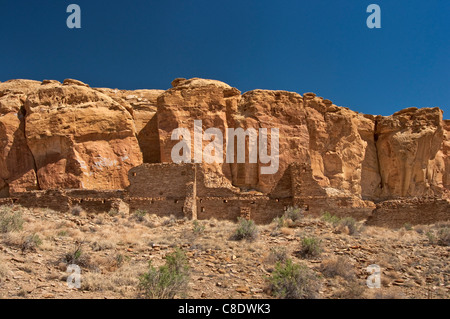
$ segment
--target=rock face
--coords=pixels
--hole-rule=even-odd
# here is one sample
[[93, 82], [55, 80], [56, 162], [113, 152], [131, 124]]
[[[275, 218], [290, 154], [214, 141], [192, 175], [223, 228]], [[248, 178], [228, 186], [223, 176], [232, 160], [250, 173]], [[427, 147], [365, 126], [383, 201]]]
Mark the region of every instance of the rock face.
[[[2, 173], [3, 183], [8, 185], [9, 193], [35, 189], [81, 188], [92, 189], [119, 189], [128, 186], [127, 173], [129, 169], [142, 163], [142, 155], [136, 137], [136, 130], [132, 115], [128, 110], [108, 96], [76, 81], [66, 80], [63, 85], [54, 81], [46, 81], [42, 83], [26, 82], [26, 89], [22, 88], [24, 82], [13, 81], [0, 84], [0, 91], [4, 92], [2, 99], [2, 133], [3, 140]], [[10, 86], [18, 90], [11, 92]]]
[[378, 118], [376, 131], [378, 155], [382, 182], [382, 197], [407, 197], [439, 194], [442, 189], [444, 176], [449, 176], [442, 164], [442, 156], [437, 157], [439, 151], [444, 145], [444, 127], [442, 111], [438, 108], [428, 109], [409, 108], [396, 113], [391, 116]]
[[28, 95], [40, 86], [40, 82], [25, 80], [12, 80], [0, 84], [0, 136], [1, 140], [0, 149], [0, 197], [7, 197], [12, 193], [39, 189], [36, 178], [34, 159], [28, 146], [25, 134], [25, 111], [24, 104]]
[[[139, 90], [131, 91], [92, 87], [80, 81], [68, 79], [63, 82], [48, 80], [43, 81], [15, 80], [0, 83], [0, 197], [7, 197], [13, 194], [32, 190], [73, 189], [107, 190], [125, 188], [129, 183], [127, 175], [130, 169], [144, 163], [172, 163], [172, 148], [180, 141], [171, 139], [173, 130], [186, 127], [191, 135], [191, 148], [194, 149], [194, 120], [202, 120], [202, 134], [209, 128], [218, 128], [223, 134], [223, 145], [227, 144], [226, 129], [231, 128], [256, 129], [279, 128], [279, 166], [276, 174], [261, 174], [261, 168], [268, 165], [260, 162], [250, 164], [247, 146], [245, 163], [226, 163], [227, 149], [223, 148], [223, 163], [203, 163], [206, 187], [250, 191], [276, 196], [291, 196], [289, 187], [279, 187], [288, 167], [293, 163], [305, 163], [311, 168], [308, 172], [311, 183], [321, 188], [321, 193], [331, 198], [335, 194], [356, 206], [367, 207], [367, 200], [374, 201], [421, 196], [436, 196], [449, 199], [450, 177], [450, 121], [443, 119], [443, 112], [439, 108], [406, 109], [386, 117], [361, 114], [339, 106], [312, 93], [301, 94], [283, 91], [255, 90], [242, 94], [239, 90], [219, 81], [194, 78], [174, 80], [169, 90]], [[204, 140], [201, 144], [203, 150], [211, 141]], [[306, 187], [302, 192], [309, 193]]]

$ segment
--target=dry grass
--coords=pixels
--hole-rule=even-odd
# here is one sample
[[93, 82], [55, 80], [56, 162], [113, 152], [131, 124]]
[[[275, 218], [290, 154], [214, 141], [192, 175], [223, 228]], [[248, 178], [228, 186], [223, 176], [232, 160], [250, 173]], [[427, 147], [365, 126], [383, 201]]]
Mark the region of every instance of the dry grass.
[[338, 299], [365, 299], [366, 297], [366, 290], [367, 288], [364, 283], [355, 281], [350, 281], [349, 285], [333, 294], [333, 298]]
[[[230, 297], [235, 298], [265, 298], [270, 297], [264, 289], [268, 284], [264, 281], [274, 270], [277, 262], [285, 263], [291, 256], [294, 262], [300, 262], [296, 257], [300, 239], [304, 237], [322, 239], [322, 255], [302, 261], [307, 268], [322, 275], [325, 283], [320, 298], [389, 298], [405, 296], [409, 298], [426, 297], [426, 287], [432, 284], [439, 288], [433, 291], [434, 296], [443, 297], [448, 296], [444, 274], [449, 272], [445, 258], [447, 251], [442, 244], [430, 245], [426, 235], [428, 231], [445, 234], [446, 224], [415, 226], [410, 231], [404, 228], [397, 230], [368, 226], [366, 230], [356, 236], [335, 233], [336, 226], [317, 218], [304, 217], [297, 223], [289, 223], [280, 228], [273, 224], [258, 226], [259, 238], [254, 242], [230, 240], [230, 236], [238, 226], [235, 222], [212, 219], [199, 221], [201, 235], [194, 236], [193, 223], [168, 217], [163, 218], [147, 214], [143, 223], [118, 214], [94, 214], [75, 216], [70, 213], [57, 213], [50, 210], [23, 209], [23, 230], [0, 234], [0, 257], [5, 251], [8, 257], [6, 262], [0, 260], [0, 294], [7, 298], [16, 297], [20, 291], [14, 288], [34, 282], [35, 276], [46, 279], [51, 285], [48, 290], [60, 291], [60, 296], [67, 293], [69, 297], [94, 298], [134, 298], [138, 296], [139, 276], [148, 271], [148, 260], [152, 259], [157, 267], [163, 265], [165, 255], [177, 246], [186, 249], [193, 271], [193, 278], [189, 285], [188, 298], [200, 298], [203, 293], [212, 298]], [[67, 276], [65, 263], [61, 263], [63, 255], [73, 254], [77, 245], [82, 245], [82, 253], [88, 256], [88, 262], [82, 272], [82, 290], [67, 292], [64, 280]], [[366, 288], [364, 268], [370, 264], [378, 264], [383, 269], [381, 295], [375, 295], [375, 290]], [[22, 252], [22, 248], [33, 233], [38, 235], [42, 243]], [[261, 289], [260, 293], [250, 293], [241, 295], [234, 290], [238, 286], [247, 286], [250, 290]], [[40, 298], [40, 290], [36, 289], [31, 293], [24, 291], [23, 297]], [[408, 278], [400, 288], [394, 285], [395, 280]], [[14, 282], [4, 280], [5, 276], [19, 276]], [[276, 230], [276, 238], [270, 235]], [[13, 261], [13, 256], [21, 262]], [[216, 287], [218, 281], [222, 286]]]
[[347, 280], [353, 280], [355, 277], [355, 272], [354, 267], [347, 258], [342, 256], [338, 256], [337, 258], [328, 259], [323, 261], [320, 268], [321, 273], [325, 276], [333, 278], [339, 276]]
[[82, 290], [91, 291], [110, 291], [120, 293], [122, 294], [128, 291], [135, 291], [139, 283], [139, 277], [143, 272], [143, 267], [139, 264], [126, 264], [115, 271], [103, 273], [99, 272], [92, 272], [86, 273], [83, 277], [82, 286]]

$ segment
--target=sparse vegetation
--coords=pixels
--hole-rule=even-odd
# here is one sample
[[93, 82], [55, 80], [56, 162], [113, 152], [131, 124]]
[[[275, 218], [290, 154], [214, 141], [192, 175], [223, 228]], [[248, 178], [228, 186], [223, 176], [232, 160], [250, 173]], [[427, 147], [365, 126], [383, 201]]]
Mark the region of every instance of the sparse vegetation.
[[353, 235], [357, 233], [359, 229], [358, 228], [357, 223], [355, 219], [351, 217], [346, 217], [339, 220], [338, 226], [343, 228], [347, 231], [349, 235]]
[[333, 298], [338, 299], [364, 299], [365, 297], [365, 287], [362, 283], [355, 281], [350, 281], [349, 285], [342, 289], [336, 292], [333, 296]]
[[270, 278], [268, 278], [269, 284], [269, 289], [274, 296], [281, 299], [314, 299], [318, 297], [319, 286], [319, 280], [315, 273], [306, 266], [293, 263], [292, 259], [287, 259], [284, 263], [278, 262]]
[[322, 220], [331, 224], [334, 226], [337, 226], [340, 221], [340, 218], [331, 214], [328, 212], [324, 212], [322, 215]]
[[62, 237], [64, 237], [68, 235], [68, 232], [66, 230], [62, 230], [58, 232], [57, 235], [57, 236]]
[[83, 211], [82, 207], [78, 205], [75, 205], [71, 210], [71, 214], [75, 216], [80, 216]]
[[348, 259], [342, 256], [338, 256], [337, 258], [334, 258], [323, 261], [320, 268], [321, 273], [326, 277], [333, 278], [339, 276], [347, 280], [353, 280], [355, 277], [355, 273], [353, 265], [349, 261]]
[[405, 223], [403, 226], [404, 229], [408, 231], [412, 230], [413, 228], [411, 224], [409, 223]]
[[253, 241], [257, 239], [258, 233], [257, 227], [254, 222], [253, 220], [247, 220], [243, 218], [238, 218], [238, 227], [235, 232], [232, 236], [232, 239], [237, 240], [244, 240]]
[[8, 206], [3, 206], [1, 207], [0, 208], [0, 233], [6, 233], [10, 232], [19, 231], [23, 229], [23, 224], [24, 222], [21, 211], [14, 211], [12, 207]]
[[102, 251], [110, 249], [112, 249], [115, 247], [114, 243], [111, 242], [107, 240], [99, 240], [91, 243], [91, 247], [93, 251]]
[[[155, 298], [266, 298], [270, 296], [281, 298], [307, 298], [296, 284], [304, 282], [296, 267], [303, 267], [299, 258], [312, 258], [304, 261], [305, 269], [313, 279], [306, 282], [318, 287], [323, 275], [324, 281], [319, 298], [391, 298], [398, 294], [406, 298], [448, 298], [448, 289], [445, 275], [448, 271], [446, 259], [450, 223], [443, 222], [432, 225], [414, 225], [414, 231], [368, 226], [364, 232], [358, 231], [358, 236], [346, 236], [336, 230], [340, 226], [306, 217], [294, 223], [284, 215], [279, 219], [289, 222], [278, 229], [274, 224], [257, 226], [258, 240], [254, 242], [228, 240], [240, 225], [229, 221], [217, 219], [190, 221], [146, 214], [143, 224], [123, 214], [82, 214], [75, 218], [68, 212], [59, 213], [45, 209], [29, 209], [17, 206], [6, 206], [8, 212], [21, 213], [23, 221], [23, 229], [0, 234], [0, 297], [15, 298], [19, 293], [28, 298], [43, 298], [45, 294], [70, 298], [134, 298], [138, 297]], [[167, 268], [171, 263], [164, 259], [173, 247], [184, 247], [187, 258], [192, 259], [191, 270], [194, 279], [189, 282], [189, 289], [183, 284], [176, 286]], [[66, 266], [73, 263], [82, 267], [82, 290], [66, 290]], [[373, 263], [379, 264], [383, 272], [381, 278], [382, 289], [368, 289], [365, 282], [367, 277], [363, 272], [364, 267]], [[142, 284], [142, 275], [148, 273], [155, 287], [148, 297]], [[45, 289], [33, 289], [36, 277], [48, 282]], [[317, 242], [322, 254], [314, 254]], [[426, 232], [434, 244], [429, 246]], [[152, 259], [153, 273], [147, 263]], [[154, 223], [155, 228], [148, 229], [149, 222]], [[173, 265], [170, 269], [184, 269]], [[377, 292], [383, 292], [382, 296], [375, 296]], [[303, 251], [300, 241], [305, 243]]]
[[441, 228], [438, 232], [438, 237], [440, 244], [447, 246], [450, 246], [450, 227], [444, 227], [446, 228]]
[[133, 216], [132, 214], [132, 219], [138, 222], [144, 222], [145, 220], [146, 214], [147, 216], [147, 211], [141, 210], [137, 209], [139, 210], [134, 211]]
[[81, 244], [74, 249], [74, 250], [67, 253], [63, 256], [63, 260], [62, 261], [68, 265], [74, 264], [79, 266], [81, 267], [85, 267], [87, 268], [91, 266], [89, 256], [82, 251]]
[[437, 229], [433, 229], [428, 231], [426, 235], [430, 244], [434, 245], [438, 245], [449, 246], [450, 244], [450, 227], [444, 227], [440, 228], [438, 227]]
[[279, 247], [273, 247], [270, 249], [270, 253], [267, 258], [266, 260], [268, 263], [275, 264], [279, 262], [280, 262], [284, 263], [288, 258], [288, 256], [286, 248], [281, 246]]
[[205, 229], [205, 225], [201, 224], [198, 220], [194, 220], [193, 223], [193, 233], [196, 235], [200, 235], [204, 233]]
[[290, 208], [289, 206], [284, 214], [284, 218], [287, 219], [289, 219], [296, 223], [297, 220], [301, 220], [304, 216], [304, 211], [301, 209], [297, 207], [294, 207], [290, 206]]
[[170, 215], [169, 217], [164, 218], [162, 222], [162, 226], [171, 226], [175, 224], [176, 224], [176, 220], [177, 220], [175, 216], [174, 215]]
[[275, 217], [272, 222], [273, 223], [275, 224], [276, 229], [279, 229], [285, 227], [287, 225], [286, 220], [284, 216], [279, 216], [281, 217]]
[[301, 247], [299, 253], [300, 256], [304, 258], [308, 258], [317, 257], [322, 253], [321, 240], [315, 237], [305, 237], [301, 239]]
[[22, 252], [29, 251], [36, 251], [36, 248], [42, 245], [42, 241], [38, 234], [31, 234], [33, 235], [26, 236], [23, 241], [21, 245], [21, 248]]
[[117, 209], [113, 208], [111, 208], [108, 213], [109, 216], [114, 217], [119, 215], [119, 211]]
[[186, 255], [182, 250], [176, 249], [173, 253], [168, 255], [165, 257], [166, 263], [157, 269], [152, 264], [150, 260], [149, 265], [148, 273], [143, 274], [140, 278], [139, 288], [145, 297], [151, 299], [173, 299], [175, 296], [182, 295], [186, 292], [189, 279], [189, 267]]

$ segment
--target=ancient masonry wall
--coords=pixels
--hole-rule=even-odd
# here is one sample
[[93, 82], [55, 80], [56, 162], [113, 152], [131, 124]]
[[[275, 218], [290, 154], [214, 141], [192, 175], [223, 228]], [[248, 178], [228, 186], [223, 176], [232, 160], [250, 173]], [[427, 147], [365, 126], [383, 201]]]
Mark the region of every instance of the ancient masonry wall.
[[313, 178], [313, 173], [310, 165], [302, 163], [293, 163], [289, 168], [291, 172], [293, 199], [293, 205], [304, 208], [308, 212], [313, 215], [320, 215], [325, 212], [328, 212], [339, 217], [350, 216], [356, 219], [361, 220], [366, 219], [371, 213], [375, 207], [373, 203], [368, 201], [364, 201], [357, 197], [350, 194], [340, 193], [333, 189], [328, 190], [321, 187], [316, 179]]
[[367, 219], [367, 224], [388, 227], [402, 227], [405, 223], [416, 224], [425, 224], [450, 220], [450, 202], [444, 199], [430, 198], [401, 199], [381, 202], [376, 205], [371, 202], [364, 201], [350, 194], [340, 193], [336, 190], [323, 188], [313, 176], [311, 168], [308, 164], [296, 163], [290, 165], [270, 194], [254, 192], [240, 192], [238, 188], [214, 184], [214, 177], [204, 172], [203, 166], [196, 164], [144, 164], [129, 170], [130, 186], [125, 190], [100, 191], [94, 190], [59, 190], [33, 191], [17, 194], [13, 197], [0, 199], [0, 205], [17, 204], [27, 207], [39, 207], [52, 209], [58, 211], [68, 211], [77, 205], [89, 212], [107, 212], [113, 209], [129, 212], [140, 210], [161, 216], [173, 215], [178, 218], [200, 219], [201, 220], [213, 218], [231, 220], [235, 220], [239, 217], [251, 219], [260, 224], [270, 223], [276, 216], [281, 216], [289, 206], [297, 206], [305, 209], [306, 213], [316, 216], [326, 212], [339, 216], [351, 216], [359, 220]]
[[384, 201], [378, 204], [376, 208], [368, 218], [367, 223], [369, 225], [398, 228], [403, 226], [407, 223], [412, 225], [421, 224], [431, 224], [440, 221], [450, 221], [450, 202], [445, 199], [420, 197], [422, 198], [405, 199]]
[[124, 191], [105, 191], [83, 190], [48, 190], [46, 191], [34, 191], [18, 194], [10, 200], [11, 203], [30, 208], [35, 207], [46, 208], [64, 212], [69, 210], [75, 206], [79, 206], [87, 212], [107, 212], [113, 209], [124, 209]]

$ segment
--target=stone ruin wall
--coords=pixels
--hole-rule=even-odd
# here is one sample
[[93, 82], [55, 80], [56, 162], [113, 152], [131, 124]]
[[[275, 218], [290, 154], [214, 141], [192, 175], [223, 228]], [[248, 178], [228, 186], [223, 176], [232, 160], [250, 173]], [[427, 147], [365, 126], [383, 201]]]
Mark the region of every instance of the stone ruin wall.
[[[244, 94], [220, 81], [197, 79], [176, 79], [169, 90], [139, 90], [131, 91], [91, 87], [83, 82], [68, 79], [63, 82], [53, 81], [11, 80], [0, 84], [0, 184], [0, 204], [18, 204], [28, 207], [43, 207], [65, 211], [76, 205], [90, 212], [103, 212], [128, 206], [130, 211], [139, 209], [160, 215], [205, 219], [213, 217], [234, 220], [239, 216], [251, 218], [260, 223], [265, 223], [282, 214], [288, 206], [296, 205], [315, 215], [326, 211], [339, 216], [352, 216], [358, 219], [369, 219], [373, 225], [398, 225], [403, 221], [429, 222], [449, 219], [450, 143], [450, 120], [443, 120], [443, 111], [437, 108], [409, 108], [388, 116], [373, 116], [355, 112], [310, 93], [300, 94], [283, 91], [255, 90]], [[232, 128], [280, 127], [280, 170], [274, 175], [260, 175], [260, 164], [180, 165], [170, 164], [171, 131], [179, 126], [191, 129], [194, 119], [203, 119], [203, 127]]]

